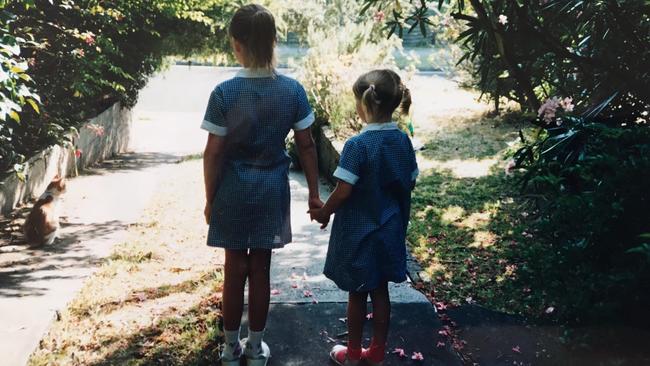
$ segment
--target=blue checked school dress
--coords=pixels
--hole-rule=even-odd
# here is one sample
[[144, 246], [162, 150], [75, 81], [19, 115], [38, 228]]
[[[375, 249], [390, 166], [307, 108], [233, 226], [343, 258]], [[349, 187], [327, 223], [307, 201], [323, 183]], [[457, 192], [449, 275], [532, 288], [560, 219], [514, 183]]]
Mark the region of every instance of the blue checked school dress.
[[292, 240], [290, 221], [290, 196], [288, 174], [290, 160], [285, 148], [285, 140], [291, 129], [300, 130], [308, 128], [314, 122], [314, 116], [303, 87], [295, 80], [272, 71], [243, 69], [233, 78], [217, 85], [211, 94], [201, 128], [212, 134], [225, 137], [225, 156], [221, 179], [215, 192], [207, 240], [209, 246], [231, 249], [242, 249], [255, 248], [270, 249], [282, 247]]
[[346, 291], [361, 292], [370, 291], [389, 281], [398, 283], [406, 280], [406, 231], [409, 219], [411, 192], [414, 187], [418, 171], [415, 155], [411, 142], [407, 135], [399, 130], [396, 123], [368, 124], [361, 133], [347, 141], [341, 155], [339, 165], [334, 174], [336, 178], [354, 186], [351, 195], [335, 213], [324, 272], [327, 277], [335, 282], [339, 288]]

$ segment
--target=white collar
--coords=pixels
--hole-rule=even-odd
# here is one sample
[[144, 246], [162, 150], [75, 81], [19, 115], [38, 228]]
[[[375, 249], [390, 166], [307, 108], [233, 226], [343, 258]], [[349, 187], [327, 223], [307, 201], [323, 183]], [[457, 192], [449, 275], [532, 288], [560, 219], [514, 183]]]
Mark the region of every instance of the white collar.
[[387, 122], [385, 123], [370, 123], [363, 127], [361, 131], [362, 133], [365, 132], [370, 131], [391, 130], [398, 130], [399, 128], [397, 122]]
[[235, 76], [243, 78], [261, 78], [272, 77], [278, 74], [275, 69], [259, 69], [243, 68], [237, 72]]

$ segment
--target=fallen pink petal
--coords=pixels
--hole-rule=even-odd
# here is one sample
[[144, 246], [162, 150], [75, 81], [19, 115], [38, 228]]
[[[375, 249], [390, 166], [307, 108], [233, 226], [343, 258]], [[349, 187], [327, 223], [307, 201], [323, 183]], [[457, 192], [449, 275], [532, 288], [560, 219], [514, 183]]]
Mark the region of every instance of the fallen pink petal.
[[413, 356], [412, 354], [411, 358], [413, 360], [423, 361], [424, 359], [422, 353], [418, 352], [413, 352]]
[[400, 348], [395, 348], [392, 352], [393, 354], [397, 354], [400, 357], [406, 357], [406, 353], [405, 353], [404, 349]]
[[370, 314], [369, 312], [366, 316], [367, 319], [369, 320], [373, 319], [373, 313], [371, 312]]
[[280, 290], [278, 289], [272, 289], [270, 293], [272, 295], [278, 295], [280, 294]]
[[516, 345], [518, 346], [513, 347], [512, 350], [513, 352], [517, 353], [521, 353], [520, 346]]
[[444, 342], [438, 341], [436, 346], [439, 348], [447, 346], [446, 345], [446, 343]]

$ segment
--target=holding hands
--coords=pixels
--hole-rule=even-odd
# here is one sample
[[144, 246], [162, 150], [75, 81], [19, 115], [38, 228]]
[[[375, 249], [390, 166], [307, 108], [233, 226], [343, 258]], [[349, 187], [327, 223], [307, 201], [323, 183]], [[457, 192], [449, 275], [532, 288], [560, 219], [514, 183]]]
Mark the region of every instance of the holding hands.
[[306, 212], [310, 214], [311, 221], [316, 221], [322, 224], [321, 229], [323, 229], [328, 226], [330, 216], [331, 215], [327, 214], [323, 208], [324, 204], [319, 198], [309, 198], [309, 210]]
[[325, 229], [328, 225], [331, 216], [345, 201], [350, 195], [352, 191], [352, 185], [343, 181], [339, 181], [336, 187], [325, 204], [324, 205], [320, 199], [318, 199], [312, 203], [312, 200], [309, 201], [309, 210], [308, 212], [312, 221], [316, 221], [321, 224], [321, 229]]

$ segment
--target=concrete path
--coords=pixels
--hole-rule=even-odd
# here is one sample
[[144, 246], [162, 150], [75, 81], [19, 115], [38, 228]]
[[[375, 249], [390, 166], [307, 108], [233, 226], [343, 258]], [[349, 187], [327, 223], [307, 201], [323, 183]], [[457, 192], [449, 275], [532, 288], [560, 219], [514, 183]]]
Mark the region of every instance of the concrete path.
[[69, 180], [62, 207], [62, 232], [59, 239], [54, 245], [36, 250], [21, 246], [0, 246], [0, 353], [3, 366], [24, 365], [60, 309], [64, 308], [82, 286], [85, 279], [93, 273], [101, 259], [110, 255], [112, 246], [124, 240], [127, 226], [137, 222], [159, 184], [173, 178], [177, 161], [181, 156], [201, 152], [206, 135], [198, 129], [210, 91], [216, 83], [233, 75], [233, 70], [194, 68], [190, 72], [183, 68], [173, 68], [167, 72], [155, 77], [141, 93], [140, 103], [135, 108], [131, 148], [133, 152], [89, 170], [82, 176]]
[[[176, 162], [183, 156], [201, 153], [206, 135], [199, 127], [209, 94], [216, 83], [235, 74], [233, 69], [175, 66], [152, 79], [141, 93], [140, 100], [134, 111], [132, 152], [70, 181], [63, 208], [64, 225], [61, 239], [53, 246], [40, 250], [2, 247], [0, 259], [0, 350], [3, 365], [23, 365], [56, 315], [71, 300], [101, 259], [110, 254], [113, 245], [124, 240], [125, 229], [129, 224], [136, 223], [158, 185], [174, 177]], [[327, 352], [335, 342], [342, 342], [345, 325], [339, 319], [345, 317], [346, 295], [321, 274], [327, 249], [328, 233], [309, 221], [306, 212], [307, 186], [301, 173], [291, 172], [293, 244], [276, 251], [273, 259], [272, 287], [280, 292], [272, 297], [272, 307], [268, 327], [268, 342], [273, 345], [274, 357], [271, 365], [327, 365]], [[404, 348], [406, 352], [422, 352], [425, 358], [424, 365], [457, 365], [460, 361], [445, 347], [437, 348], [439, 322], [434, 310], [426, 298], [407, 284], [391, 286], [391, 295], [394, 303], [390, 347]], [[400, 364], [405, 362], [392, 355], [387, 358], [387, 365]], [[323, 198], [327, 195], [326, 187], [321, 187]], [[305, 297], [304, 291], [310, 291], [314, 296]]]

